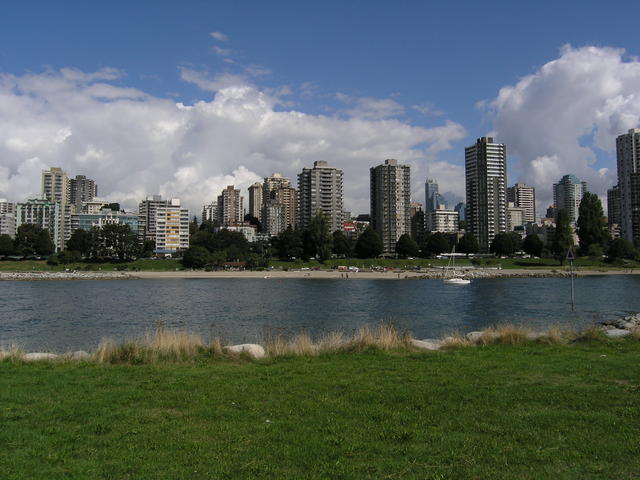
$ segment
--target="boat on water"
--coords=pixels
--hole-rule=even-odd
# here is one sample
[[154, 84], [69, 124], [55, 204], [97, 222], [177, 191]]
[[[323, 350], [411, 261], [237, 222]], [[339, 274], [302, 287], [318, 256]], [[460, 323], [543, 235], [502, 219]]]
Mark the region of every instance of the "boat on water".
[[[451, 285], [466, 285], [471, 283], [470, 279], [463, 278], [459, 276], [455, 276], [455, 259], [454, 255], [455, 251], [455, 244], [452, 249], [446, 269], [445, 274], [445, 278], [443, 279], [443, 283]], [[453, 273], [453, 277], [448, 277], [449, 272]]]

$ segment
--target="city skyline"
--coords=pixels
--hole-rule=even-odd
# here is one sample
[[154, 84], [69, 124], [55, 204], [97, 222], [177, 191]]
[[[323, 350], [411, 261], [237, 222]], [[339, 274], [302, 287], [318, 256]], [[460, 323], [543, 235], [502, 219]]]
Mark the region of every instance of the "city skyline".
[[[180, 197], [193, 212], [214, 199], [218, 192], [230, 183], [243, 190], [276, 170], [290, 178], [315, 161], [324, 160], [344, 170], [346, 211], [365, 212], [368, 204], [368, 180], [362, 172], [386, 158], [396, 158], [412, 167], [412, 199], [420, 199], [425, 179], [438, 178], [441, 193], [452, 192], [458, 201], [464, 201], [464, 146], [486, 134], [509, 146], [509, 183], [537, 185], [537, 208], [541, 213], [552, 201], [552, 183], [565, 172], [583, 178], [604, 201], [606, 190], [615, 184], [615, 137], [640, 124], [640, 104], [634, 95], [640, 74], [640, 64], [635, 57], [633, 37], [620, 29], [599, 28], [594, 40], [592, 26], [600, 21], [603, 7], [583, 2], [579, 11], [542, 4], [530, 7], [494, 4], [491, 15], [504, 20], [505, 32], [488, 32], [473, 49], [468, 48], [469, 33], [453, 39], [447, 32], [447, 22], [471, 23], [484, 9], [467, 2], [460, 13], [440, 6], [410, 3], [401, 7], [348, 5], [257, 7], [252, 14], [273, 20], [282, 30], [262, 25], [250, 28], [234, 19], [234, 6], [222, 3], [215, 12], [201, 5], [187, 12], [193, 23], [177, 21], [176, 7], [143, 2], [133, 7], [126, 20], [103, 6], [98, 17], [77, 4], [66, 20], [44, 2], [36, 9], [15, 5], [6, 8], [0, 38], [0, 55], [0, 197], [15, 199], [37, 196], [41, 170], [58, 166], [69, 172], [93, 171], [107, 199], [117, 199], [132, 209], [143, 196], [153, 193]], [[545, 40], [532, 46], [524, 32], [545, 26]], [[334, 36], [309, 27], [306, 13], [313, 13]], [[428, 21], [435, 34], [386, 22], [417, 26], [417, 18]], [[470, 65], [485, 66], [472, 82], [460, 73]], [[132, 56], [159, 46], [167, 56]], [[162, 24], [170, 27], [165, 39], [152, 34]], [[357, 28], [347, 21], [357, 16], [370, 21]], [[450, 41], [435, 49], [430, 34]], [[292, 24], [277, 17], [283, 10], [298, 21]], [[347, 15], [341, 19], [330, 13], [340, 7]], [[81, 27], [83, 18], [93, 29], [91, 34]], [[315, 43], [329, 47], [327, 59]], [[357, 68], [346, 63], [346, 58], [358, 58]], [[284, 41], [296, 33], [301, 43]], [[64, 38], [56, 33], [61, 24], [66, 27]], [[640, 7], [629, 3], [629, 17]], [[509, 32], [522, 34], [508, 37], [511, 47], [504, 47]], [[49, 42], [37, 42], [38, 35], [48, 36]], [[24, 32], [37, 36], [27, 43]], [[364, 44], [379, 48], [375, 55]]]

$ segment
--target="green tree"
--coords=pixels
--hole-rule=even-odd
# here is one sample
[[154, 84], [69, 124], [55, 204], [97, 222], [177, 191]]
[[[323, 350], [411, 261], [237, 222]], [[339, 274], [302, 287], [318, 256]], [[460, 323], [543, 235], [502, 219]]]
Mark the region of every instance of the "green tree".
[[139, 249], [137, 236], [132, 231], [128, 225], [124, 224], [106, 224], [101, 229], [101, 244], [104, 249], [104, 253], [108, 256], [116, 255], [121, 262], [127, 259], [134, 258]]
[[186, 250], [185, 250], [181, 261], [183, 266], [187, 268], [194, 268], [198, 269], [203, 268], [209, 263], [210, 252], [206, 248], [196, 245], [192, 245]]
[[329, 230], [329, 223], [327, 218], [322, 211], [318, 211], [311, 220], [303, 238], [303, 243], [305, 248], [305, 252], [310, 256], [315, 256], [322, 263], [331, 256], [332, 236]]
[[523, 239], [520, 233], [519, 233], [515, 231], [511, 231], [513, 232], [508, 232], [511, 238], [513, 246], [513, 252], [521, 251], [522, 247]]
[[59, 262], [64, 265], [71, 263], [77, 262], [81, 260], [81, 254], [77, 251], [65, 250], [55, 255]]
[[21, 224], [17, 230], [15, 240], [15, 247], [24, 255], [49, 255], [55, 251], [55, 247], [47, 229], [43, 229], [39, 226], [34, 224]]
[[495, 235], [490, 247], [490, 252], [498, 256], [506, 255], [509, 256], [513, 254], [514, 248], [512, 236], [508, 233], [499, 233]]
[[302, 231], [289, 227], [278, 235], [277, 237], [272, 240], [278, 257], [283, 260], [289, 260], [301, 258], [303, 254]]
[[201, 231], [206, 231], [210, 233], [215, 233], [216, 229], [220, 226], [216, 220], [205, 220], [200, 224], [199, 229]]
[[115, 202], [111, 203], [109, 203], [102, 206], [101, 209], [108, 209], [116, 212], [119, 211], [120, 211], [120, 204]]
[[444, 233], [440, 232], [435, 232], [427, 237], [425, 245], [423, 247], [423, 253], [427, 256], [431, 257], [451, 250], [451, 245], [448, 238]]
[[0, 237], [0, 256], [5, 255], [11, 255], [17, 252], [14, 244], [14, 240], [10, 236], [6, 234], [2, 234]]
[[145, 240], [142, 246], [141, 252], [141, 256], [145, 258], [153, 257], [155, 248], [155, 241], [153, 240]]
[[81, 255], [89, 255], [92, 250], [92, 236], [90, 232], [86, 230], [82, 229], [76, 229], [72, 234], [68, 241], [66, 246], [68, 250], [77, 252]]
[[382, 241], [377, 233], [371, 227], [367, 227], [358, 238], [355, 247], [356, 256], [359, 258], [377, 258], [383, 251], [383, 246]]
[[522, 246], [522, 250], [526, 253], [532, 256], [540, 257], [544, 246], [542, 241], [537, 234], [530, 234], [525, 237]]
[[576, 223], [576, 228], [579, 241], [580, 251], [582, 255], [588, 255], [590, 245], [598, 245], [604, 250], [608, 239], [608, 234], [602, 204], [598, 196], [594, 193], [586, 192], [583, 196], [579, 206], [578, 219]]
[[556, 228], [552, 245], [552, 250], [554, 254], [559, 261], [561, 265], [563, 265], [570, 247], [573, 247], [573, 234], [569, 219], [568, 212], [564, 209], [560, 209], [557, 214], [556, 221]]
[[332, 250], [335, 255], [339, 257], [349, 258], [352, 254], [352, 248], [351, 243], [344, 233], [340, 230], [335, 230], [332, 235], [333, 236], [332, 243]]
[[410, 235], [405, 233], [406, 234], [401, 235], [396, 243], [395, 248], [396, 252], [401, 258], [412, 257], [417, 256], [419, 251], [419, 247], [417, 243]]
[[197, 220], [198, 219], [194, 216], [192, 221], [189, 224], [189, 234], [192, 235], [198, 231], [199, 227]]
[[610, 260], [623, 259], [633, 259], [636, 255], [636, 251], [633, 244], [627, 240], [622, 238], [618, 238], [610, 241], [608, 252], [608, 256]]
[[479, 245], [477, 239], [474, 234], [469, 233], [465, 233], [459, 241], [456, 250], [460, 253], [464, 253], [468, 256], [470, 254], [476, 254], [479, 250]]

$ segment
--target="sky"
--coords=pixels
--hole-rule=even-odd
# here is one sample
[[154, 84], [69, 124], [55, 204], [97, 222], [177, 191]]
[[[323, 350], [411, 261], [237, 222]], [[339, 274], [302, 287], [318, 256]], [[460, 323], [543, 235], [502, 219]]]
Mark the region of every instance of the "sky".
[[179, 197], [196, 215], [230, 183], [242, 189], [277, 171], [295, 180], [301, 169], [320, 159], [344, 170], [345, 208], [355, 214], [369, 211], [369, 168], [391, 157], [411, 166], [413, 200], [424, 202], [424, 179], [435, 178], [451, 201], [464, 201], [464, 147], [487, 135], [507, 145], [509, 186], [519, 181], [536, 186], [539, 215], [552, 201], [552, 184], [568, 173], [575, 174], [604, 199], [607, 189], [616, 183], [615, 137], [640, 124], [640, 66], [637, 30], [640, 2], [522, 2], [334, 1], [220, 1], [0, 2], [0, 198], [19, 201], [40, 196], [41, 170], [58, 165], [72, 175], [83, 174], [98, 181], [100, 196], [132, 208], [149, 194]]

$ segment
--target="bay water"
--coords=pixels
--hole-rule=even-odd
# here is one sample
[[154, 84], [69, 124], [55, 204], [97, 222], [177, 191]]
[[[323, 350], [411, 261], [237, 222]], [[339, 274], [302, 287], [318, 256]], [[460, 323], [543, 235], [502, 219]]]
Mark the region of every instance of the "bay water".
[[153, 330], [158, 324], [202, 335], [207, 340], [218, 336], [228, 343], [261, 342], [267, 337], [280, 334], [288, 336], [305, 331], [315, 337], [334, 331], [350, 332], [362, 325], [389, 322], [409, 331], [417, 338], [437, 338], [453, 332], [466, 332], [506, 323], [530, 326], [533, 330], [542, 330], [552, 326], [581, 330], [605, 320], [640, 311], [640, 276], [612, 275], [575, 278], [576, 310], [571, 311], [569, 278], [549, 278], [481, 279], [464, 286], [446, 285], [440, 280], [282, 279], [169, 279], [44, 281], [0, 281], [0, 348], [16, 345], [27, 351], [59, 352], [94, 349], [102, 338], [110, 338], [119, 341], [138, 337]]

